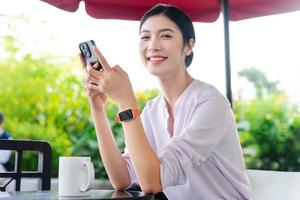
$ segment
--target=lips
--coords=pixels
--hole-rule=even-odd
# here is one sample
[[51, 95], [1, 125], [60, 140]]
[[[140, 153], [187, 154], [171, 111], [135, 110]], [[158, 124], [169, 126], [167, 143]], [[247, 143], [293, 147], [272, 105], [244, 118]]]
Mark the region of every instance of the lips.
[[164, 61], [169, 57], [161, 56], [149, 56], [151, 57], [147, 57], [147, 61], [153, 64], [154, 64], [160, 63]]

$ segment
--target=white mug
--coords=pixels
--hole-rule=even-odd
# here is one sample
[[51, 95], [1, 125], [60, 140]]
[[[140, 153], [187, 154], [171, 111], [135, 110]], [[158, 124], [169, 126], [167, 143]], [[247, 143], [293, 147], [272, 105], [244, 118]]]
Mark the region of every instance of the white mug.
[[87, 190], [91, 189], [92, 184], [94, 181], [95, 177], [94, 168], [90, 157], [59, 157], [59, 192], [59, 196], [65, 197], [72, 196], [90, 196], [90, 192]]

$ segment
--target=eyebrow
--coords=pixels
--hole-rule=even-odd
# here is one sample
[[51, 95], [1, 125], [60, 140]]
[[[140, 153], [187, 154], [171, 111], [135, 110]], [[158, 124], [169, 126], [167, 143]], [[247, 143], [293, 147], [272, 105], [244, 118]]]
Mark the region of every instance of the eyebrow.
[[[158, 33], [159, 31], [159, 33], [162, 32], [169, 31], [174, 33], [174, 30], [173, 30], [169, 28], [162, 28], [164, 29], [159, 29]], [[148, 33], [152, 31], [148, 30], [142, 30], [141, 33], [147, 32]]]

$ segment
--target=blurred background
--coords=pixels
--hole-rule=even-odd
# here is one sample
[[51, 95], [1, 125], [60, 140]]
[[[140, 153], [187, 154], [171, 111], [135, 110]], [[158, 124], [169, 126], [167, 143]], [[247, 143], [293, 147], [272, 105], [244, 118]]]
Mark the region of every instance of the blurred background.
[[[138, 53], [138, 22], [119, 20], [102, 20], [91, 18], [86, 14], [82, 5], [76, 13], [68, 13], [37, 0], [1, 0], [0, 15], [0, 112], [4, 112], [6, 119], [3, 127], [16, 139], [29, 139], [46, 140], [51, 143], [53, 150], [53, 162], [52, 175], [57, 178], [58, 156], [92, 155], [97, 178], [107, 179], [98, 151], [97, 142], [86, 96], [83, 87], [83, 75], [78, 55], [78, 44], [83, 41], [94, 39], [111, 65], [118, 64], [127, 71], [132, 82], [141, 110], [147, 101], [159, 94], [158, 85], [154, 77], [148, 74], [141, 63]], [[291, 13], [269, 16], [235, 22], [230, 22], [231, 62], [232, 70], [233, 106], [237, 122], [247, 168], [292, 171], [300, 171], [300, 87], [298, 83], [298, 77], [300, 73], [300, 25], [300, 11]], [[192, 76], [214, 85], [225, 95], [224, 47], [222, 18], [214, 23], [194, 23], [196, 32], [196, 44], [193, 63], [188, 69]], [[118, 108], [110, 99], [106, 107], [112, 129], [121, 152], [124, 146], [124, 140], [121, 126], [113, 121]], [[29, 152], [26, 156], [27, 162], [26, 171], [35, 168], [37, 155]]]

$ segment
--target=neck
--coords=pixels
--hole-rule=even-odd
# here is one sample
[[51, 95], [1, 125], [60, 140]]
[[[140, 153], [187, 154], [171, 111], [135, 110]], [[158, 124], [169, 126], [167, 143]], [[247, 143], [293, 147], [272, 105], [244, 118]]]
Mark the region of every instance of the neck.
[[185, 73], [182, 73], [172, 74], [172, 76], [167, 77], [159, 79], [160, 86], [161, 86], [164, 97], [167, 103], [171, 110], [173, 110], [173, 108], [177, 100], [184, 91], [193, 80], [193, 79], [185, 70]]

